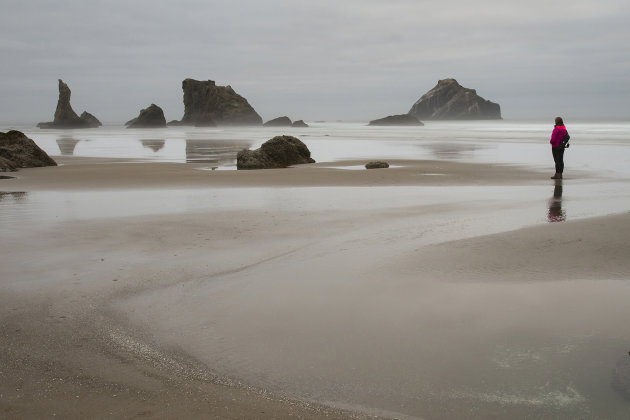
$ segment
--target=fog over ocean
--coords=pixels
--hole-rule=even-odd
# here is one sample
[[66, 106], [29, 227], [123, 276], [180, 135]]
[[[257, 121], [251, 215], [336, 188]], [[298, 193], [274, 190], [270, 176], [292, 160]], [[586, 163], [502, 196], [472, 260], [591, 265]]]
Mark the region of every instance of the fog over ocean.
[[[51, 156], [68, 155], [87, 157], [127, 158], [154, 161], [207, 163], [220, 169], [235, 169], [236, 153], [243, 148], [256, 148], [273, 136], [286, 134], [298, 137], [308, 146], [316, 162], [330, 162], [347, 159], [434, 159], [523, 165], [540, 168], [553, 168], [548, 142], [553, 125], [551, 118], [550, 122], [496, 121], [447, 122], [430, 120], [422, 127], [372, 127], [363, 123], [309, 122], [310, 128], [233, 127], [217, 128], [173, 127], [157, 129], [127, 129], [122, 126], [107, 125], [97, 129], [52, 130], [21, 126], [3, 126], [3, 130], [14, 129], [22, 130]], [[571, 144], [565, 155], [568, 173], [580, 169], [601, 171], [600, 175], [613, 174], [627, 174], [628, 167], [624, 152], [630, 145], [630, 122], [581, 122], [573, 124], [568, 120], [567, 127], [572, 137]]]

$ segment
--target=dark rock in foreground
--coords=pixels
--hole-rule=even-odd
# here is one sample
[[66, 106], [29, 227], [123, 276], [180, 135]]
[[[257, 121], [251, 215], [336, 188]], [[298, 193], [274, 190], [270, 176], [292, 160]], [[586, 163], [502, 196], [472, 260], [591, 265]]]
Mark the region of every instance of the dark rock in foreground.
[[[54, 120], [51, 122], [42, 122], [36, 125], [40, 128], [53, 128], [57, 129], [78, 128], [94, 128], [101, 125], [99, 121], [92, 115], [86, 112], [84, 112], [80, 118], [72, 108], [70, 103], [71, 91], [68, 86], [59, 78], [59, 95], [57, 107], [54, 116]], [[98, 125], [95, 125], [95, 119]]]
[[307, 128], [310, 126], [307, 124], [302, 120], [298, 120], [292, 123], [292, 127], [303, 128]]
[[371, 161], [373, 162], [368, 162], [365, 166], [366, 169], [374, 169], [385, 168], [389, 168], [389, 164], [387, 162], [381, 161]]
[[158, 106], [152, 103], [150, 106], [140, 111], [139, 116], [131, 120], [126, 123], [127, 128], [159, 128], [166, 127], [166, 120], [162, 109]]
[[20, 168], [51, 166], [57, 166], [56, 162], [47, 155], [42, 149], [37, 146], [33, 140], [29, 138], [20, 131], [13, 130], [6, 133], [0, 133], [0, 171], [4, 172], [9, 171], [14, 171]]
[[445, 79], [439, 81], [435, 87], [426, 93], [413, 105], [408, 114], [412, 115], [421, 120], [478, 120], [501, 119], [500, 105], [487, 100], [477, 95], [476, 90], [462, 87], [455, 79]]
[[80, 118], [88, 123], [89, 127], [92, 128], [96, 128], [102, 126], [102, 124], [95, 116], [91, 114], [86, 111], [85, 111], [81, 114]]
[[262, 125], [262, 119], [244, 97], [240, 96], [229, 86], [217, 86], [213, 80], [199, 81], [192, 79], [185, 79], [182, 83], [184, 94], [184, 102], [185, 110], [181, 123], [185, 125], [210, 126], [219, 125]]
[[292, 123], [289, 117], [285, 116], [283, 116], [268, 121], [263, 124], [263, 126], [268, 127], [289, 127], [293, 124]]
[[283, 168], [293, 165], [316, 162], [310, 156], [310, 151], [304, 143], [295, 137], [289, 136], [276, 136], [266, 142], [258, 149], [252, 151], [247, 149], [241, 150], [237, 155], [237, 169], [260, 169]]
[[401, 114], [399, 115], [394, 115], [379, 119], [370, 121], [369, 125], [372, 126], [423, 126], [424, 124], [420, 121], [415, 116], [407, 114]]

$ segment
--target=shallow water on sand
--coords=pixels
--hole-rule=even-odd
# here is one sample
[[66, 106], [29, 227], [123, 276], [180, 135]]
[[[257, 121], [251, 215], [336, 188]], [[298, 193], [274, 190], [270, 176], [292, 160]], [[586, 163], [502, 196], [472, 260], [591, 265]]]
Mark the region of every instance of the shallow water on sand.
[[[311, 123], [310, 128], [234, 128], [171, 127], [160, 129], [128, 129], [118, 126], [109, 126], [87, 130], [43, 130], [31, 127], [14, 127], [23, 131], [51, 156], [70, 155], [89, 157], [130, 158], [141, 160], [180, 162], [202, 162], [224, 169], [235, 169], [237, 152], [244, 148], [257, 148], [265, 141], [276, 135], [293, 135], [305, 142], [317, 162], [326, 162], [351, 159], [430, 159], [515, 164], [554, 169], [548, 143], [552, 127], [549, 123], [501, 121], [467, 122], [428, 122], [422, 127], [372, 127], [359, 123]], [[630, 123], [577, 123], [568, 125], [572, 146], [566, 153], [567, 170], [599, 170], [601, 175], [630, 175], [628, 151], [630, 144]]]
[[[567, 170], [582, 174], [557, 185], [548, 179], [531, 186], [224, 188], [187, 190], [63, 191], [0, 193], [0, 225], [6, 241], [20, 232], [96, 219], [134, 223], [129, 217], [148, 215], [204, 214], [211, 218], [237, 211], [254, 219], [268, 213], [292, 217], [294, 228], [284, 230], [280, 219], [276, 241], [264, 236], [264, 245], [275, 258], [254, 259], [242, 254], [245, 243], [221, 243], [223, 252], [238, 256], [245, 269], [209, 275], [170, 287], [141, 293], [113, 305], [165, 343], [205, 362], [214, 370], [263, 388], [342, 407], [406, 418], [593, 418], [626, 419], [630, 404], [611, 388], [611, 374], [618, 359], [628, 354], [629, 274], [602, 269], [600, 278], [558, 278], [526, 259], [507, 272], [498, 266], [479, 267], [424, 257], [439, 244], [553, 222], [626, 212], [630, 209], [629, 124], [577, 124], [570, 128], [573, 146], [566, 154]], [[378, 128], [352, 124], [314, 124], [310, 129], [286, 129], [306, 142], [318, 162], [351, 159], [430, 159], [519, 164], [541, 168], [553, 168], [548, 146], [549, 124], [487, 122], [479, 123], [431, 123], [419, 128]], [[279, 132], [264, 128], [230, 130], [181, 128], [136, 131], [107, 127], [97, 130], [26, 132], [51, 154], [207, 163], [232, 170], [237, 149], [257, 146]], [[484, 243], [470, 242], [470, 252], [487, 256]], [[515, 274], [531, 276], [524, 281]], [[563, 223], [545, 226], [552, 230]]]
[[[464, 218], [487, 217], [495, 212], [501, 214], [492, 216], [493, 233], [546, 222], [557, 222], [624, 212], [630, 207], [630, 187], [615, 182], [577, 183], [549, 183], [548, 185], [528, 186], [451, 186], [447, 187], [425, 186], [351, 187], [253, 187], [223, 188], [102, 191], [0, 191], [0, 227], [8, 229], [32, 225], [49, 224], [150, 215], [161, 215], [198, 212], [247, 211], [284, 211], [314, 213], [333, 210], [342, 212], [363, 210], [380, 211], [432, 206], [458, 206], [465, 210]], [[488, 228], [484, 226], [471, 234], [489, 233]]]

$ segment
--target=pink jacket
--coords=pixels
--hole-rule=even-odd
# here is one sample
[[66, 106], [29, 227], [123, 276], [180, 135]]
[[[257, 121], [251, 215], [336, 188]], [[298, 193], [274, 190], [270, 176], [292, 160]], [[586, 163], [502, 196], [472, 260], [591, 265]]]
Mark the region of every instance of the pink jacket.
[[568, 133], [565, 126], [555, 126], [555, 128], [553, 129], [550, 141], [552, 148], [556, 148], [559, 147], [562, 140], [567, 133]]

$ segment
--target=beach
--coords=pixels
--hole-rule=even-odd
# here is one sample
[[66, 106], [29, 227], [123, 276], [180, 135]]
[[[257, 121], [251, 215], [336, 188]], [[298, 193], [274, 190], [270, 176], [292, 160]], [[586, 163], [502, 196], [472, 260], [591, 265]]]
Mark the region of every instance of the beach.
[[143, 161], [118, 157], [57, 156], [58, 167], [23, 169], [0, 181], [3, 240], [0, 267], [1, 366], [0, 411], [7, 418], [426, 418], [626, 418], [630, 405], [612, 385], [616, 365], [628, 357], [628, 332], [630, 200], [625, 172], [604, 173], [581, 166], [562, 181], [553, 181], [541, 166], [430, 157], [391, 157], [389, 169], [361, 170], [365, 159], [333, 159], [291, 168], [253, 171], [215, 170], [206, 162]]

